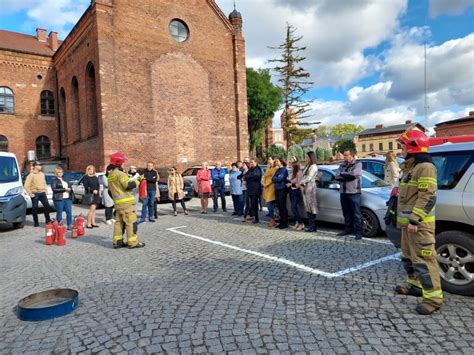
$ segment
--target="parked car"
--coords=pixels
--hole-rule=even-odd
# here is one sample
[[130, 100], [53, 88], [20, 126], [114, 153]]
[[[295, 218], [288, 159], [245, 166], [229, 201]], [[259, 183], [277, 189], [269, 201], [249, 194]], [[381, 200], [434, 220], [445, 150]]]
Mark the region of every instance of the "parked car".
[[[361, 158], [356, 160], [362, 162], [362, 169], [374, 175], [383, 180], [384, 180], [385, 174], [385, 158]], [[401, 165], [404, 161], [404, 159], [402, 158], [397, 157], [398, 164]]]
[[[362, 221], [363, 237], [373, 237], [385, 230], [384, 217], [387, 209], [386, 202], [390, 195], [391, 187], [382, 180], [370, 173], [362, 171], [362, 194], [361, 203]], [[317, 192], [318, 210], [317, 219], [322, 221], [340, 224], [344, 224], [344, 220], [340, 202], [339, 183], [335, 180], [335, 176], [338, 166], [334, 165], [318, 165], [320, 179], [317, 183]], [[291, 218], [292, 216], [289, 198], [288, 196], [288, 210]], [[299, 205], [301, 211], [306, 215], [304, 204]]]
[[[49, 174], [45, 174], [45, 176], [47, 187], [47, 191], [46, 193], [50, 210], [55, 212], [55, 208], [53, 200], [53, 194], [51, 186], [51, 184], [55, 177], [55, 175]], [[28, 210], [31, 210], [32, 206], [32, 201], [30, 196], [24, 191], [23, 194], [24, 198], [26, 201]], [[23, 183], [24, 184], [27, 175], [23, 175]], [[42, 204], [39, 204], [40, 208], [42, 208]]]
[[[183, 178], [185, 178], [193, 183], [193, 186], [196, 186], [196, 180], [197, 172], [201, 169], [201, 165], [196, 165], [186, 169], [182, 174]], [[230, 189], [229, 170], [227, 167], [223, 167], [226, 168], [227, 172], [225, 175], [225, 192], [226, 194], [230, 194]], [[210, 171], [211, 170], [215, 168], [215, 166], [209, 166]]]
[[[73, 203], [82, 203], [83, 197], [84, 199], [85, 191], [84, 186], [82, 182], [84, 177], [83, 173], [81, 177], [78, 181], [73, 180], [71, 183], [71, 190], [72, 188], [71, 197]], [[105, 173], [103, 172], [98, 172], [100, 173], [95, 173], [99, 180], [100, 188], [99, 192], [102, 196], [103, 187], [103, 183], [100, 182], [105, 178]], [[102, 201], [101, 204], [102, 206]]]
[[[169, 173], [169, 168], [158, 168], [157, 171], [159, 175], [158, 186], [160, 193], [160, 202], [166, 202], [170, 201], [168, 194], [168, 185], [167, 185]], [[187, 177], [185, 178], [183, 174], [184, 186], [184, 192], [185, 196], [184, 200], [190, 200], [194, 195], [194, 191], [195, 175], [194, 178], [194, 182]]]
[[14, 229], [23, 228], [26, 215], [27, 204], [23, 195], [23, 186], [18, 163], [16, 157], [13, 153], [0, 152], [0, 223], [8, 223], [12, 225]]
[[67, 182], [71, 185], [77, 183], [83, 177], [84, 173], [85, 172], [77, 171], [64, 171], [63, 174], [63, 180]]
[[[436, 247], [441, 277], [442, 288], [449, 292], [467, 295], [474, 295], [474, 143], [449, 143], [431, 147], [430, 152], [437, 170], [438, 178], [438, 188], [436, 208]], [[387, 228], [387, 236], [398, 249], [401, 245], [401, 235], [400, 230], [390, 225]]]

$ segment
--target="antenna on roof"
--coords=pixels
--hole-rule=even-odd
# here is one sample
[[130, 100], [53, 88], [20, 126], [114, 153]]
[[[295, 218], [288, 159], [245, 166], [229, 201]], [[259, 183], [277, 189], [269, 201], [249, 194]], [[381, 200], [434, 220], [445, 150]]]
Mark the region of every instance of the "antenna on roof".
[[236, 10], [236, 0], [234, 0], [234, 10]]
[[424, 125], [426, 129], [428, 126], [428, 121], [429, 109], [427, 91], [427, 52], [426, 43], [424, 43], [424, 117]]

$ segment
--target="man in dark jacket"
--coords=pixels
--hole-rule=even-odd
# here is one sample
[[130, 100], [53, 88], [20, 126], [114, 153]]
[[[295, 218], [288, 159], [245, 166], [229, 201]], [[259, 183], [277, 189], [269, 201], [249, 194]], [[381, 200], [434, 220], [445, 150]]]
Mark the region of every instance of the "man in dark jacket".
[[141, 217], [139, 223], [145, 223], [147, 215], [148, 210], [148, 217], [150, 222], [155, 222], [154, 213], [154, 209], [156, 196], [157, 184], [159, 178], [157, 172], [154, 168], [154, 163], [148, 161], [147, 168], [143, 175], [147, 182], [147, 198], [143, 201]]
[[250, 215], [255, 218], [252, 223], [256, 224], [259, 223], [259, 208], [258, 201], [259, 197], [262, 193], [262, 182], [261, 184], [262, 176], [261, 170], [258, 164], [258, 162], [256, 158], [250, 160], [250, 169], [244, 177], [247, 185], [247, 193], [250, 199], [250, 209], [251, 207]]
[[353, 150], [348, 150], [343, 152], [344, 160], [337, 171], [335, 178], [340, 184], [340, 199], [343, 212], [345, 226], [344, 231], [338, 234], [338, 236], [344, 236], [349, 235], [355, 232], [355, 239], [358, 240], [362, 239], [362, 231], [361, 210], [360, 206], [361, 202], [361, 187], [362, 163], [356, 160], [355, 157], [356, 152]]

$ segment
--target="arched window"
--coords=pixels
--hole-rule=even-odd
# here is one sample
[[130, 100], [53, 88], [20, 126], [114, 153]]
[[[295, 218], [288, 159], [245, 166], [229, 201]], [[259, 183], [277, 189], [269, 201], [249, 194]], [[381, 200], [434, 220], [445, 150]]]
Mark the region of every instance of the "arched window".
[[55, 111], [54, 98], [53, 93], [50, 91], [46, 90], [42, 92], [40, 97], [41, 101], [41, 115], [55, 115]]
[[13, 93], [11, 89], [7, 87], [0, 87], [0, 113], [13, 114], [14, 112], [14, 97]]
[[0, 152], [8, 152], [8, 140], [6, 136], [0, 135]]
[[61, 125], [61, 133], [62, 141], [63, 145], [68, 143], [67, 134], [67, 120], [66, 97], [64, 88], [60, 88], [59, 101], [59, 109]]
[[88, 63], [86, 70], [86, 94], [87, 108], [87, 112], [89, 131], [89, 137], [93, 137], [98, 135], [98, 120], [97, 109], [96, 90], [96, 86], [95, 69], [93, 63]]
[[81, 140], [81, 125], [80, 118], [79, 95], [79, 87], [78, 82], [76, 77], [73, 77], [71, 83], [72, 105], [72, 115], [73, 141], [76, 142]]
[[39, 136], [36, 140], [36, 154], [38, 159], [46, 159], [51, 157], [51, 144], [50, 139], [46, 136]]

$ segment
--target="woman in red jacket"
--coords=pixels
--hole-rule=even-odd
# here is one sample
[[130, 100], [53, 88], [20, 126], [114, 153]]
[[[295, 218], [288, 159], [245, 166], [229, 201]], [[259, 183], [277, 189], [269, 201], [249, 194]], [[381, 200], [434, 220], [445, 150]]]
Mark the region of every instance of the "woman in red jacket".
[[198, 195], [201, 200], [201, 214], [207, 214], [208, 210], [208, 202], [212, 190], [211, 187], [211, 172], [208, 168], [208, 163], [203, 161], [202, 167], [198, 172], [196, 178], [196, 191]]

